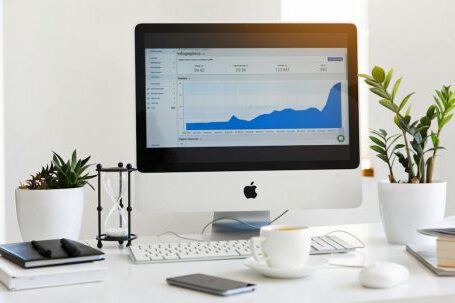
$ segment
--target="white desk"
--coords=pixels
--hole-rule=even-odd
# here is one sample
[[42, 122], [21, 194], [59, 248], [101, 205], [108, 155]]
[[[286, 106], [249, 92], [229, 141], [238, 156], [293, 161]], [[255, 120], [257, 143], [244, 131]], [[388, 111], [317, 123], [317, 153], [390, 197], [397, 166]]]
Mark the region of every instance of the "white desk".
[[[323, 303], [338, 302], [380, 302], [391, 300], [390, 302], [436, 302], [440, 303], [455, 302], [455, 277], [437, 277], [406, 252], [404, 246], [392, 246], [387, 244], [380, 225], [367, 225], [363, 224], [332, 227], [318, 227], [312, 229], [314, 233], [319, 235], [334, 229], [344, 229], [357, 235], [367, 244], [366, 248], [358, 250], [364, 253], [368, 262], [384, 260], [401, 263], [409, 268], [411, 274], [409, 282], [395, 288], [383, 290], [374, 290], [361, 287], [358, 282], [359, 269], [351, 268], [332, 267], [319, 271], [310, 277], [296, 280], [277, 280], [264, 277], [248, 269], [242, 264], [243, 260], [234, 260], [157, 264], [137, 265], [130, 262], [127, 251], [112, 247], [103, 249], [107, 254], [108, 279], [104, 282], [13, 292], [9, 292], [0, 285], [0, 302], [98, 302], [112, 303], [117, 302], [199, 302], [258, 302], [262, 303], [271, 302], [319, 302]], [[198, 272], [251, 282], [258, 284], [256, 292], [231, 297], [223, 298], [188, 290], [169, 286], [165, 282], [166, 277], [188, 274]], [[331, 258], [339, 263], [353, 261], [353, 256]], [[137, 240], [146, 242], [151, 239], [144, 238]], [[170, 236], [165, 238], [170, 241], [176, 239]]]

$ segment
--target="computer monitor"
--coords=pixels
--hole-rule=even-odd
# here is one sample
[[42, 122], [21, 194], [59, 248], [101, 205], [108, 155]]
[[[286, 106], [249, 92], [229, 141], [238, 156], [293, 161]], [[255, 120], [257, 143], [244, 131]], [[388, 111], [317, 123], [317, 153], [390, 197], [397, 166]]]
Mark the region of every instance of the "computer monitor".
[[313, 208], [342, 208], [359, 206], [361, 199], [361, 187], [359, 167], [359, 140], [357, 74], [357, 33], [353, 24], [138, 24], [135, 31], [136, 79], [136, 112], [137, 166], [139, 173], [135, 182], [136, 193], [135, 198], [141, 210], [162, 211], [244, 211]]

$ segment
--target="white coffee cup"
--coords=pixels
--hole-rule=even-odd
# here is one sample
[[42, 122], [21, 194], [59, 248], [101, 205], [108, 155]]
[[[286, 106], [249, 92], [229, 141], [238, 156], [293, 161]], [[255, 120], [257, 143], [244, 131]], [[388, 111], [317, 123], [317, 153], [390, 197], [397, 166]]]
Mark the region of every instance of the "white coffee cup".
[[[280, 268], [300, 268], [304, 267], [309, 257], [311, 244], [311, 236], [308, 227], [287, 225], [271, 225], [260, 228], [260, 237], [254, 237], [250, 239], [250, 246], [252, 254], [255, 260], [260, 262], [265, 261], [269, 267]], [[257, 247], [261, 248], [262, 254], [261, 254]]]

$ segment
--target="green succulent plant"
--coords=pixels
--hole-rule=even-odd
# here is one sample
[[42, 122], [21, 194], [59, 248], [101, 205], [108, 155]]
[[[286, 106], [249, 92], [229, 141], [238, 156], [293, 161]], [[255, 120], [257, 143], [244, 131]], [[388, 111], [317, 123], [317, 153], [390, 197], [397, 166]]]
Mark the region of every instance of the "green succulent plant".
[[87, 181], [90, 179], [95, 177], [97, 175], [91, 175], [87, 172], [86, 172], [90, 165], [88, 162], [90, 159], [90, 155], [84, 159], [77, 159], [77, 150], [74, 150], [72, 154], [71, 159], [65, 162], [59, 154], [53, 152], [52, 164], [54, 165], [56, 173], [56, 177], [58, 181], [59, 188], [70, 188], [81, 187], [87, 184], [94, 189], [92, 185]]
[[84, 186], [87, 184], [94, 190], [93, 186], [89, 183], [89, 179], [96, 177], [96, 175], [92, 175], [87, 171], [91, 164], [89, 164], [90, 156], [83, 159], [78, 159], [76, 150], [74, 150], [70, 159], [66, 161], [57, 153], [53, 152], [51, 163], [42, 168], [40, 171], [33, 175], [31, 175], [31, 179], [25, 181], [25, 183], [20, 185], [19, 188], [32, 190], [47, 189], [75, 188]]
[[52, 163], [49, 165], [43, 166], [40, 171], [33, 175], [31, 175], [31, 178], [25, 181], [25, 184], [21, 184], [19, 188], [26, 189], [49, 189], [57, 187], [57, 181], [55, 177], [55, 170]]
[[[370, 87], [370, 91], [380, 97], [379, 102], [385, 108], [393, 113], [393, 121], [401, 132], [399, 137], [387, 138], [387, 133], [383, 130], [373, 131], [370, 139], [373, 144], [370, 148], [376, 152], [378, 157], [387, 163], [389, 170], [389, 182], [397, 182], [393, 172], [393, 165], [395, 156], [408, 176], [407, 183], [429, 183], [433, 182], [433, 176], [436, 159], [439, 150], [444, 149], [440, 144], [440, 135], [443, 128], [453, 117], [452, 112], [455, 108], [455, 91], [449, 86], [444, 86], [439, 90], [435, 90], [434, 99], [435, 103], [430, 105], [423, 116], [413, 121], [411, 115], [411, 107], [410, 100], [414, 92], [408, 94], [399, 101], [397, 95], [402, 79], [397, 79], [392, 86], [393, 68], [387, 72], [379, 66], [375, 66], [370, 75], [359, 74]], [[392, 140], [387, 147], [387, 140]], [[399, 138], [404, 142], [397, 142]]]

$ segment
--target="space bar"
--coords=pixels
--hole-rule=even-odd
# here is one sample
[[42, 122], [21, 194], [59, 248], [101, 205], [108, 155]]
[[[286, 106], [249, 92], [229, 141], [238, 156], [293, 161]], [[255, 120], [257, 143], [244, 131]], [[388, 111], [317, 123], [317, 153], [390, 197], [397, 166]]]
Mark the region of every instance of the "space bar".
[[234, 253], [229, 253], [221, 254], [217, 253], [201, 254], [178, 254], [181, 260], [182, 259], [197, 259], [214, 258], [233, 257], [239, 256], [240, 255], [236, 252], [232, 252]]

